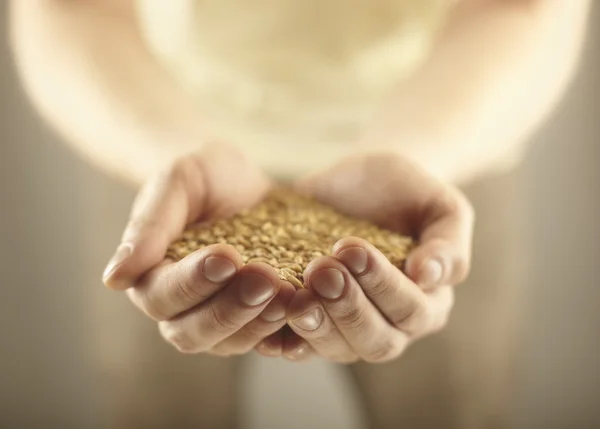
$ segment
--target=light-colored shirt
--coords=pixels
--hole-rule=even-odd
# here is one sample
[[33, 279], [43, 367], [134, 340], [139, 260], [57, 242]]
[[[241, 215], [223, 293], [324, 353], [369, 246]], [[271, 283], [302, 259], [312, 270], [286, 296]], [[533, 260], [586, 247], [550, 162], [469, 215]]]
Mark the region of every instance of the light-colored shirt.
[[246, 0], [137, 0], [137, 10], [141, 29], [149, 49], [193, 96], [201, 114], [213, 134], [239, 147], [271, 175], [284, 178], [295, 177], [308, 171], [322, 168], [349, 153], [396, 84], [414, 71], [427, 55], [448, 6], [449, 0], [263, 0], [250, 2]]

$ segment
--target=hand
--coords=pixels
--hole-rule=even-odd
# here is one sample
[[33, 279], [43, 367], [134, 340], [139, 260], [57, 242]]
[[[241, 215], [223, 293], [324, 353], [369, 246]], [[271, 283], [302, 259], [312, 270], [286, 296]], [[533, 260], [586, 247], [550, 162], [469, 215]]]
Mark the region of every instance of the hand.
[[404, 273], [392, 265], [381, 252], [363, 239], [351, 237], [340, 240], [333, 248], [333, 256], [322, 257], [310, 263], [304, 274], [308, 288], [297, 292], [290, 304], [287, 314], [289, 325], [318, 355], [336, 362], [347, 363], [363, 360], [369, 362], [384, 362], [398, 357], [412, 341], [440, 330], [447, 322], [454, 301], [453, 286], [465, 280], [469, 270], [474, 215], [471, 206], [458, 190], [435, 179], [398, 155], [352, 157], [326, 172], [305, 180], [299, 185], [300, 189], [350, 215], [368, 219], [390, 229], [414, 236], [419, 243], [409, 256]]
[[105, 272], [104, 281], [109, 288], [125, 291], [132, 302], [159, 325], [159, 329], [164, 338], [182, 352], [189, 353], [206, 352], [219, 355], [243, 354], [251, 351], [259, 342], [275, 333], [270, 339], [270, 354], [281, 350], [281, 335], [276, 333], [285, 325], [285, 310], [294, 293], [293, 287], [279, 279], [274, 269], [266, 264], [252, 264], [242, 267], [242, 258], [232, 246], [217, 244], [198, 251], [176, 263], [165, 259], [166, 248], [182, 233], [186, 225], [220, 216], [228, 216], [259, 201], [269, 189], [269, 182], [236, 151], [224, 145], [208, 145], [202, 152], [181, 159], [149, 181], [138, 195], [120, 245]]

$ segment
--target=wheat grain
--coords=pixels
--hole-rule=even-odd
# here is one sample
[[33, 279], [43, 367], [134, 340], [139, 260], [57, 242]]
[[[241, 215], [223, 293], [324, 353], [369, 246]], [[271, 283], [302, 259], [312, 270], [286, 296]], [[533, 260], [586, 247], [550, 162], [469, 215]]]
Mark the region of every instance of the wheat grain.
[[280, 278], [287, 281], [297, 288], [303, 287], [303, 272], [310, 261], [321, 256], [331, 254], [332, 246], [341, 238], [352, 236], [363, 238], [371, 243], [383, 253], [395, 267], [401, 268], [413, 244], [410, 238], [388, 230], [383, 229], [369, 222], [343, 215], [330, 207], [285, 188], [278, 188], [270, 193], [263, 201], [252, 208], [241, 212], [232, 218], [215, 220], [211, 225], [195, 226], [185, 231], [180, 239], [173, 243], [167, 251], [167, 257], [178, 261], [196, 250], [215, 243], [224, 243], [232, 245], [242, 256], [244, 263], [263, 262], [273, 266], [278, 272]]

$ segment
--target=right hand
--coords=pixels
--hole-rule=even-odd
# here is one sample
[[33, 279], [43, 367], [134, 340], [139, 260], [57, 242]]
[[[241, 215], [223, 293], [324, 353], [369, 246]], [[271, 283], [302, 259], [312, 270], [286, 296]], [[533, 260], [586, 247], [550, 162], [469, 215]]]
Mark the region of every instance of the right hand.
[[107, 287], [116, 290], [125, 290], [131, 301], [149, 317], [158, 322], [160, 334], [183, 353], [205, 352], [225, 356], [247, 353], [259, 345], [261, 353], [274, 356], [281, 355], [286, 309], [294, 294], [294, 287], [280, 279], [272, 267], [259, 263], [243, 266], [241, 255], [231, 246], [220, 244], [212, 245], [191, 254], [177, 263], [165, 258], [166, 249], [184, 230], [187, 225], [221, 216], [228, 216], [261, 200], [270, 187], [269, 181], [237, 151], [225, 145], [207, 145], [201, 152], [181, 158], [170, 167], [149, 180], [136, 198], [129, 221], [116, 252], [105, 271], [103, 280]]

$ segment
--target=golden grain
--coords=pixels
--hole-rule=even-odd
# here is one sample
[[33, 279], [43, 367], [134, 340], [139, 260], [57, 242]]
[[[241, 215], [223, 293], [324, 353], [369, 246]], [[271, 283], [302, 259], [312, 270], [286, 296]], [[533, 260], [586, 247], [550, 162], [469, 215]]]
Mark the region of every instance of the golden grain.
[[366, 221], [345, 216], [328, 206], [285, 188], [277, 188], [254, 208], [242, 211], [232, 218], [215, 220], [211, 225], [203, 225], [192, 227], [184, 232], [181, 238], [169, 247], [167, 256], [174, 260], [180, 260], [194, 251], [215, 243], [224, 243], [232, 245], [242, 256], [244, 263], [261, 262], [266, 263], [277, 269], [280, 278], [287, 281], [297, 288], [303, 287], [303, 273], [310, 261], [324, 255], [330, 255], [332, 247], [339, 239], [352, 236], [364, 238], [378, 248], [396, 267], [401, 268], [413, 244], [410, 238], [379, 227]]

